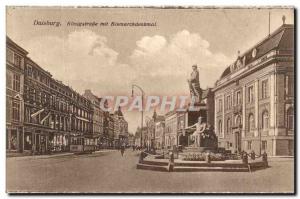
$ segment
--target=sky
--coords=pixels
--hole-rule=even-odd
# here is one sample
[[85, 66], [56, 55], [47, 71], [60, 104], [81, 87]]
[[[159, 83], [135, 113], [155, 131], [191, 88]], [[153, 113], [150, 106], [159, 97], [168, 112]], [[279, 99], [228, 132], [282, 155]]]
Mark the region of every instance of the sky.
[[[104, 8], [40, 7], [8, 7], [6, 14], [7, 35], [18, 44], [29, 52], [29, 56], [43, 68], [51, 73], [54, 78], [62, 81], [80, 93], [83, 93], [85, 89], [90, 89], [99, 97], [109, 95], [115, 96], [120, 95], [131, 96], [131, 84], [137, 84], [142, 87], [147, 95], [172, 96], [189, 95], [188, 85], [186, 80], [191, 72], [191, 66], [197, 63], [200, 73], [200, 83], [202, 88], [212, 87], [226, 67], [235, 61], [238, 50], [242, 53], [251, 48], [269, 34], [269, 11], [270, 13], [270, 31], [273, 31], [282, 25], [282, 16], [286, 15], [286, 24], [293, 24], [294, 20], [293, 10], [285, 8], [277, 9], [194, 9], [126, 8]], [[74, 22], [156, 22], [157, 26], [145, 27], [74, 27], [66, 26], [67, 21]], [[141, 123], [140, 112], [135, 111], [131, 112], [124, 111], [124, 115], [129, 124], [129, 132], [134, 133], [137, 127]], [[59, 27], [49, 26], [34, 26], [34, 20], [47, 21], [59, 21], [63, 25]], [[145, 113], [146, 116], [152, 116], [153, 110]], [[135, 95], [139, 95], [137, 90]]]

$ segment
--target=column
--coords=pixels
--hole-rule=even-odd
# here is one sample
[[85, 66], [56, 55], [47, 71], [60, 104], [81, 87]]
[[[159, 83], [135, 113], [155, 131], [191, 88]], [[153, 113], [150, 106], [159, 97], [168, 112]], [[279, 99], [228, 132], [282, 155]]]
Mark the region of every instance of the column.
[[275, 74], [273, 73], [274, 74], [270, 74], [269, 79], [269, 87], [270, 93], [269, 91], [270, 99], [270, 103], [269, 120], [269, 135], [274, 135], [275, 119]]
[[55, 114], [54, 127], [54, 129], [57, 129], [57, 114]]
[[20, 145], [19, 147], [20, 139], [19, 141], [20, 137], [19, 133], [20, 135], [19, 128], [16, 128], [17, 141], [16, 146], [16, 151], [19, 152], [20, 152]]
[[222, 136], [224, 139], [225, 135], [225, 95], [223, 92], [222, 101]]
[[254, 86], [254, 90], [255, 100], [254, 98], [255, 102], [254, 101], [255, 105], [255, 114], [254, 112], [255, 120], [255, 126], [256, 130], [254, 132], [254, 136], [257, 137], [258, 137], [259, 129], [259, 82], [260, 81], [256, 80]]
[[[217, 97], [215, 97], [215, 101], [214, 116], [214, 125], [215, 129], [218, 129], [219, 131], [217, 124], [218, 124], [217, 119], [217, 112], [218, 111], [217, 107], [218, 109], [217, 105], [218, 107], [217, 103], [218, 99], [217, 101]], [[220, 133], [218, 133], [218, 136], [220, 136]]]
[[243, 139], [245, 137], [246, 125], [246, 86], [244, 85], [242, 89], [242, 135]]

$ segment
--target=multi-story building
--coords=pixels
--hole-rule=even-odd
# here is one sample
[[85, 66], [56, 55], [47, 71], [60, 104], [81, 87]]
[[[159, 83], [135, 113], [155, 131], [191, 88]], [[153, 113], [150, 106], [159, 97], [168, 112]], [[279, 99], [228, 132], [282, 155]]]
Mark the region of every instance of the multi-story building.
[[96, 144], [91, 137], [91, 103], [85, 98], [80, 95], [75, 91], [61, 82], [53, 79], [51, 74], [43, 69], [28, 57], [26, 64], [25, 71], [24, 93], [25, 109], [24, 131], [25, 139], [24, 143], [28, 150], [30, 146], [34, 148], [33, 150], [39, 153], [43, 153], [51, 151], [83, 150], [83, 146], [80, 147], [76, 145], [83, 145], [87, 146]]
[[218, 137], [219, 146], [234, 151], [253, 151], [258, 154], [265, 151], [270, 155], [293, 155], [294, 149], [294, 46], [294, 25], [283, 24], [283, 25], [243, 54], [239, 54], [235, 62], [225, 69], [219, 80], [217, 81], [214, 89], [215, 95], [215, 126]]
[[108, 127], [107, 125], [108, 140], [107, 138], [108, 147], [114, 147], [114, 126], [115, 128], [114, 121], [114, 114], [110, 113], [109, 112], [108, 117], [106, 117]]
[[163, 116], [157, 116], [156, 120], [155, 121], [155, 148], [161, 149], [159, 148], [164, 148], [165, 144], [165, 120]]
[[117, 111], [115, 111], [113, 115], [114, 131], [114, 146], [117, 148], [121, 145], [127, 142], [126, 140], [128, 137], [128, 123], [125, 119], [122, 112], [120, 106]]
[[24, 71], [25, 59], [28, 52], [19, 46], [9, 38], [7, 36], [6, 41], [6, 102], [6, 147], [7, 151], [11, 151], [22, 152], [24, 147], [24, 131], [23, 127], [24, 111], [23, 88], [24, 84]]
[[80, 95], [72, 89], [61, 82], [54, 79], [50, 73], [45, 70], [27, 56], [27, 52], [12, 41], [11, 39], [7, 38], [7, 118], [7, 151], [13, 150], [21, 152], [26, 151], [37, 153], [47, 153], [53, 151], [63, 151], [70, 150], [69, 146], [81, 144], [81, 151], [86, 147], [93, 146], [95, 142], [91, 135], [92, 110], [90, 101]]
[[90, 91], [92, 90], [85, 90], [83, 96], [90, 100], [92, 105], [92, 131], [93, 137], [97, 139], [98, 143], [99, 147], [102, 147], [102, 143], [103, 144], [105, 139], [103, 138], [104, 136], [104, 121], [105, 111], [101, 108], [101, 104], [103, 99], [96, 96]]
[[[24, 78], [24, 151], [33, 151], [39, 153], [45, 153], [51, 150], [50, 143], [51, 138], [54, 139], [54, 136], [50, 138], [50, 132], [55, 132], [51, 130], [55, 128], [55, 124], [58, 130], [60, 128], [59, 124], [60, 115], [55, 119], [51, 116], [50, 118], [51, 113], [50, 111], [55, 105], [54, 98], [51, 91], [52, 79], [52, 75], [48, 72], [43, 69], [31, 59], [27, 58], [26, 60]], [[56, 134], [55, 139], [56, 141]]]
[[165, 116], [165, 147], [169, 148], [173, 147], [173, 146], [178, 144], [177, 124], [177, 112], [175, 111], [170, 111], [172, 112], [168, 112]]
[[128, 135], [129, 137], [128, 130], [128, 123], [125, 119], [123, 115], [122, 117], [119, 118], [120, 131], [119, 136], [119, 140], [120, 144], [124, 144], [123, 145], [127, 143], [128, 143]]

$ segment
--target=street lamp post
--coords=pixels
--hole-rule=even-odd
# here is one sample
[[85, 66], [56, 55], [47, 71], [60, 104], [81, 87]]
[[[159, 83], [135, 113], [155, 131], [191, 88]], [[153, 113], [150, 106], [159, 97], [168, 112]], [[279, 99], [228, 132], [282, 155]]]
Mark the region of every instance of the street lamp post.
[[135, 87], [139, 89], [141, 91], [142, 95], [142, 104], [141, 119], [141, 139], [140, 137], [141, 143], [141, 147], [143, 147], [142, 141], [143, 142], [142, 136], [143, 130], [143, 102], [145, 93], [143, 89], [139, 86], [135, 84], [133, 84], [132, 87], [132, 98], [134, 94], [134, 89]]

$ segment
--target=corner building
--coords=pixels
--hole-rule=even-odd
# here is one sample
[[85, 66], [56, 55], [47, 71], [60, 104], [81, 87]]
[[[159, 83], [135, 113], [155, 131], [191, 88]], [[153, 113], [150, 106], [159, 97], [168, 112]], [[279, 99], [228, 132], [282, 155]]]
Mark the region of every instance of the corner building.
[[294, 154], [294, 25], [283, 24], [283, 25], [243, 54], [239, 54], [236, 61], [225, 69], [219, 80], [217, 81], [214, 89], [215, 95], [215, 127], [218, 138], [218, 146], [234, 152], [239, 152], [243, 150], [249, 152], [254, 151], [257, 155], [266, 151], [268, 155], [275, 156], [290, 155]]
[[24, 77], [24, 71], [25, 59], [28, 53], [28, 52], [19, 46], [14, 42], [10, 38], [6, 37], [6, 99], [6, 150], [10, 152], [22, 152], [24, 143], [23, 135], [24, 131], [23, 125], [24, 117], [24, 101], [23, 97]]

